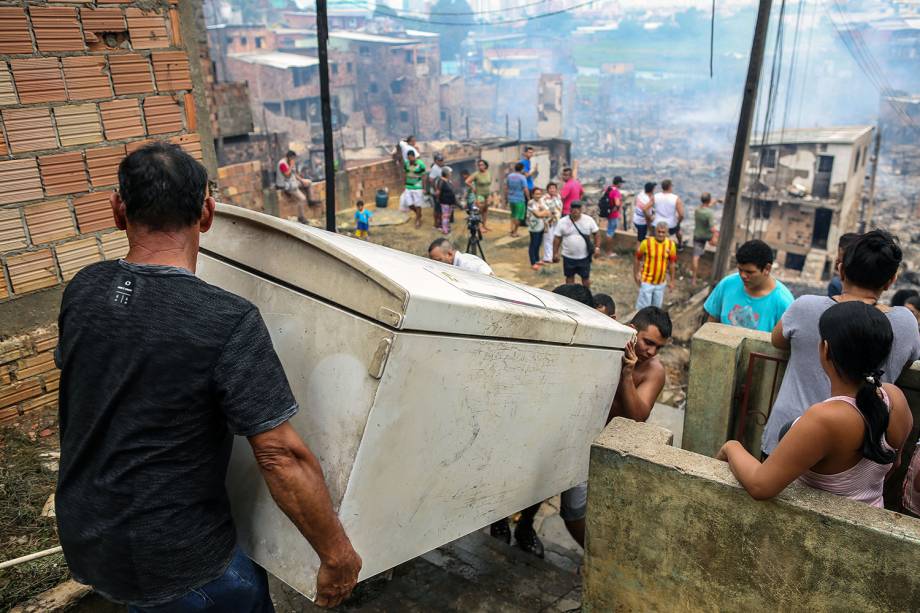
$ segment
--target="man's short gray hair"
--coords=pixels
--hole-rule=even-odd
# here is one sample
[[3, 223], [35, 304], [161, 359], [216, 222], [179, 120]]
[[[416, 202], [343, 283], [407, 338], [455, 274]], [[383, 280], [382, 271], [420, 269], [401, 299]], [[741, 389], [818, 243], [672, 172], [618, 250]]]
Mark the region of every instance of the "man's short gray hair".
[[454, 251], [454, 248], [450, 240], [443, 237], [441, 237], [434, 240], [430, 245], [428, 249], [428, 255], [436, 248], [440, 248], [448, 252]]
[[667, 220], [661, 220], [655, 223], [655, 225], [656, 229], [660, 227], [664, 227], [669, 229], [669, 224]]

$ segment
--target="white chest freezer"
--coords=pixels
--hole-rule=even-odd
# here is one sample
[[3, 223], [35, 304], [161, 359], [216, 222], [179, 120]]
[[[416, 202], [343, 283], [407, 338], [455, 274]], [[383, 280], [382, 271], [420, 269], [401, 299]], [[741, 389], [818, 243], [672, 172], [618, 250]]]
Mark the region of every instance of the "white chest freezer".
[[[590, 444], [601, 431], [616, 390], [623, 348], [633, 331], [592, 309], [549, 292], [466, 271], [424, 258], [231, 206], [220, 205], [212, 231], [203, 235], [197, 273], [202, 279], [251, 300], [259, 307], [301, 409], [291, 422], [321, 462], [333, 503], [346, 531], [364, 563], [360, 578], [370, 577], [485, 526], [586, 479]], [[241, 545], [261, 566], [306, 596], [313, 598], [319, 559], [288, 518], [275, 506], [245, 440], [236, 440], [227, 482]]]

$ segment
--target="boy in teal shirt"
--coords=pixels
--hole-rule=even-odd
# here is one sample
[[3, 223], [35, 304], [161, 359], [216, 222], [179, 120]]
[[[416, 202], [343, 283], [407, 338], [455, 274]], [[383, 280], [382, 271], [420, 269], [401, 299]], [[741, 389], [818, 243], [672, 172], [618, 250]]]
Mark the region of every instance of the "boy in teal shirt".
[[771, 276], [773, 257], [772, 249], [761, 240], [751, 240], [740, 246], [736, 254], [738, 273], [730, 275], [720, 281], [707, 300], [704, 306], [711, 322], [771, 332], [795, 298], [785, 285]]

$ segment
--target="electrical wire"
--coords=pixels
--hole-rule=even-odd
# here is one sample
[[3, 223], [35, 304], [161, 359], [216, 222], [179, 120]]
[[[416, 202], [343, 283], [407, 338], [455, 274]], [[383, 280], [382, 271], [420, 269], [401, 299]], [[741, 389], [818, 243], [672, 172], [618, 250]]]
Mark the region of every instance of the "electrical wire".
[[[408, 14], [424, 16], [424, 15], [439, 16], [471, 16], [495, 13], [503, 13], [512, 12], [523, 9], [548, 3], [553, 0], [536, 0], [536, 1], [523, 4], [517, 6], [499, 9], [492, 9], [477, 11], [451, 12], [449, 11], [431, 11], [424, 13], [417, 11], [402, 11], [403, 15]], [[367, 6], [357, 2], [346, 2], [343, 4], [350, 4], [354, 6]]]
[[710, 52], [709, 65], [710, 79], [712, 79], [714, 74], [713, 66], [714, 60], [714, 33], [715, 27], [716, 5], [716, 0], [712, 0], [712, 5], [710, 29]]
[[387, 18], [414, 23], [448, 26], [462, 26], [466, 27], [485, 26], [489, 27], [508, 24], [529, 22], [562, 14], [597, 3], [599, 0], [589, 0], [570, 6], [566, 8], [521, 18], [509, 19], [494, 21], [439, 21], [427, 19], [420, 17], [413, 17], [398, 13], [391, 15], [386, 15]]

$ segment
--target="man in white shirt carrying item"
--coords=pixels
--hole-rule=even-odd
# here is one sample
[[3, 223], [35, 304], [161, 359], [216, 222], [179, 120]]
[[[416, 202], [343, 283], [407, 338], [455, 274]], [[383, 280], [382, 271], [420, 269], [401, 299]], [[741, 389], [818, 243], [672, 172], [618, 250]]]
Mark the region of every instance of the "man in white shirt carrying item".
[[561, 254], [565, 279], [567, 284], [573, 284], [576, 275], [580, 276], [582, 285], [590, 288], [590, 273], [592, 258], [600, 253], [600, 242], [599, 227], [593, 218], [582, 213], [583, 205], [582, 201], [576, 201], [571, 204], [570, 214], [562, 218], [556, 225], [554, 232], [553, 262], [559, 262]]
[[280, 190], [282, 197], [294, 203], [297, 208], [297, 215], [299, 223], [306, 223], [305, 207], [308, 203], [308, 192], [311, 182], [301, 177], [296, 168], [296, 153], [292, 150], [288, 150], [284, 159], [279, 161], [276, 167], [276, 188]]
[[401, 162], [405, 162], [408, 161], [408, 155], [409, 151], [413, 151], [416, 158], [421, 157], [417, 148], [417, 142], [414, 135], [410, 135], [405, 139], [398, 142], [398, 151], [394, 153], [394, 157], [397, 153], [401, 158]]
[[671, 236], [677, 235], [680, 230], [680, 225], [684, 218], [684, 206], [681, 198], [672, 192], [672, 182], [669, 178], [661, 182], [661, 187], [662, 191], [654, 195], [654, 215], [656, 223], [662, 220], [667, 220], [669, 229], [668, 232]]
[[490, 266], [482, 259], [475, 255], [464, 253], [457, 251], [451, 241], [442, 237], [433, 241], [429, 247], [428, 252], [429, 258], [446, 264], [455, 266], [462, 269], [487, 275], [494, 275]]

